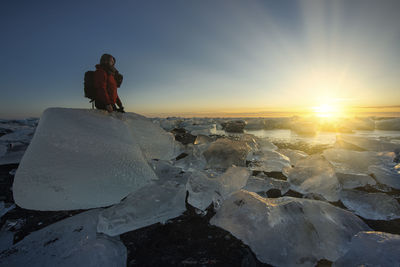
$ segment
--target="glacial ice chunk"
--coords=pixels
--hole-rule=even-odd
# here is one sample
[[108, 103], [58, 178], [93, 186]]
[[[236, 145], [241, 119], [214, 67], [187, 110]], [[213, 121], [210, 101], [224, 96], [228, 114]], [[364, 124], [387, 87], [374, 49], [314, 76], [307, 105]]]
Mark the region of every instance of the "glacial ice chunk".
[[[120, 114], [110, 114], [97, 110], [90, 110], [51, 108], [44, 112], [31, 143], [24, 155], [15, 176], [13, 187], [13, 193], [16, 204], [26, 209], [45, 210], [61, 210], [84, 209], [106, 206], [117, 203], [124, 197], [157, 179], [156, 175], [143, 156], [142, 147], [149, 147], [144, 143], [139, 144], [138, 142], [153, 142], [153, 140], [146, 138], [139, 140], [132, 135], [131, 128], [122, 120]], [[147, 127], [142, 119], [138, 119], [138, 127]], [[154, 130], [152, 126], [147, 126], [150, 131]], [[152, 138], [156, 140], [158, 135], [154, 134]], [[130, 123], [134, 122], [131, 116]], [[152, 153], [148, 149], [147, 154]], [[143, 129], [141, 134], [145, 134]], [[164, 139], [160, 135], [160, 140]]]
[[299, 150], [285, 149], [279, 149], [276, 151], [287, 157], [290, 159], [290, 164], [294, 166], [296, 166], [297, 162], [302, 159], [306, 158], [308, 155], [308, 154], [304, 152]]
[[391, 142], [375, 138], [359, 136], [341, 135], [336, 136], [338, 142], [339, 141], [343, 141], [357, 146], [361, 148], [369, 151], [373, 151], [382, 152], [387, 151], [392, 152], [396, 150], [396, 149], [400, 149], [400, 144], [391, 143]]
[[157, 184], [149, 185], [142, 188], [138, 191], [131, 194], [120, 203], [106, 209], [101, 212], [99, 216], [99, 220], [97, 228], [98, 232], [104, 233], [110, 236], [115, 236], [126, 232], [131, 231], [159, 222], [163, 223], [168, 220], [180, 216], [186, 210], [185, 203], [186, 192], [185, 185], [179, 184], [173, 181], [168, 181], [161, 185]]
[[381, 193], [370, 193], [354, 190], [342, 190], [340, 194], [340, 198], [342, 202], [349, 210], [354, 211], [358, 215], [366, 219], [379, 220], [391, 220], [395, 219], [400, 218], [400, 205], [397, 200], [388, 195]]
[[251, 119], [246, 119], [245, 131], [246, 130], [261, 130], [265, 128], [265, 120], [263, 119], [257, 118], [253, 118]]
[[251, 176], [248, 180], [246, 186], [242, 189], [249, 191], [257, 193], [260, 192], [266, 192], [271, 189], [279, 189], [282, 195], [289, 191], [289, 187], [290, 189], [290, 184], [286, 181], [276, 179], [266, 176], [264, 177], [260, 175], [256, 175], [258, 176]]
[[214, 197], [216, 193], [219, 189], [219, 185], [218, 181], [214, 178], [209, 178], [205, 172], [194, 170], [193, 171], [190, 176], [186, 185], [186, 188], [189, 193], [188, 199], [187, 200], [190, 205], [201, 210], [205, 210], [213, 201]]
[[336, 175], [343, 189], [351, 189], [359, 187], [363, 187], [367, 185], [375, 185], [376, 181], [369, 175], [363, 174], [352, 174], [340, 173], [336, 173]]
[[376, 129], [384, 130], [399, 131], [400, 131], [400, 118], [391, 118], [393, 119], [380, 120], [376, 121]]
[[261, 151], [268, 151], [277, 150], [278, 148], [278, 147], [268, 140], [264, 138], [257, 138], [256, 140], [259, 146]]
[[179, 155], [182, 151], [182, 147], [180, 143], [175, 141], [175, 139], [172, 133], [167, 132], [147, 118], [138, 114], [132, 113], [125, 113], [122, 119], [128, 127], [135, 141], [139, 146], [147, 160], [155, 159], [170, 160], [174, 158]]
[[178, 127], [178, 126], [181, 121], [181, 119], [173, 119], [165, 118], [167, 119], [162, 119], [159, 121], [160, 127], [161, 127], [165, 130], [169, 132], [169, 131], [173, 130], [173, 129]]
[[250, 247], [260, 261], [277, 266], [315, 266], [319, 259], [326, 259], [334, 261], [344, 254], [347, 250], [352, 236], [361, 231], [371, 230], [361, 219], [351, 213], [324, 202], [320, 201], [287, 197], [275, 198], [263, 198], [254, 193], [242, 190], [231, 195], [231, 197], [225, 200], [221, 207], [209, 222], [230, 232], [236, 237], [240, 239]]
[[8, 149], [6, 144], [2, 143], [0, 143], [0, 159], [6, 154]]
[[336, 260], [333, 264], [334, 267], [349, 266], [399, 266], [400, 260], [400, 235], [385, 233], [381, 232], [367, 231], [365, 232], [361, 232], [355, 235], [352, 239], [349, 249], [345, 255]]
[[218, 177], [219, 187], [219, 193], [225, 198], [231, 193], [239, 190], [245, 186], [250, 175], [250, 173], [247, 168], [243, 167], [239, 167], [233, 166], [229, 168], [223, 173], [223, 174]]
[[368, 173], [368, 167], [374, 165], [378, 165], [382, 163], [391, 162], [393, 161], [393, 156], [395, 156], [390, 153], [377, 152], [369, 151], [354, 151], [343, 149], [337, 149], [333, 148], [324, 150], [323, 155], [334, 167], [337, 172], [355, 174], [364, 173]]
[[0, 141], [3, 142], [22, 142], [29, 143], [31, 140], [35, 130], [35, 128], [29, 127], [23, 127], [11, 133], [6, 134], [0, 137]]
[[[249, 164], [249, 168], [254, 171], [278, 172], [282, 172], [286, 168], [291, 168], [291, 166], [289, 158], [283, 155], [276, 151], [264, 150], [266, 151], [259, 151], [250, 153], [247, 159], [251, 160], [251, 163]], [[253, 157], [249, 158], [250, 154]]]
[[159, 184], [162, 184], [168, 181], [173, 181], [177, 183], [177, 184], [181, 184], [186, 185], [186, 184], [188, 177], [188, 173], [182, 172], [182, 168], [172, 165], [171, 161], [159, 160], [153, 160], [150, 164], [158, 178], [155, 182]]
[[335, 171], [332, 165], [320, 155], [313, 155], [301, 160], [299, 160], [294, 168], [288, 170], [288, 181], [291, 185], [291, 188], [299, 192], [304, 194], [311, 193], [315, 193], [320, 194], [329, 201], [337, 201], [339, 197], [338, 193], [340, 189], [340, 185], [338, 180], [335, 174]]
[[30, 234], [7, 250], [3, 251], [0, 255], [0, 266], [41, 266], [45, 267], [64, 266], [91, 266], [95, 267], [100, 266], [126, 266], [127, 254], [126, 248], [118, 238], [113, 238], [97, 234], [96, 229], [98, 218], [99, 210], [91, 210], [60, 221]]
[[315, 122], [303, 120], [296, 120], [292, 122], [290, 129], [298, 134], [303, 135], [315, 135], [317, 132], [317, 126]]
[[204, 172], [194, 170], [189, 178], [186, 188], [189, 192], [188, 203], [193, 206], [201, 210], [205, 210], [213, 201], [216, 208], [232, 193], [239, 190], [245, 186], [250, 175], [250, 172], [244, 167], [231, 166], [224, 173], [220, 174], [216, 173]]
[[240, 166], [246, 166], [246, 159], [247, 155], [251, 149], [245, 142], [231, 140], [226, 138], [220, 138], [210, 144], [210, 145], [207, 149], [203, 154], [207, 162], [207, 168], [213, 168], [226, 169], [233, 165]]
[[396, 189], [400, 189], [400, 164], [394, 165], [396, 164], [382, 164], [380, 165], [375, 165], [368, 167], [368, 171], [373, 174], [375, 178], [379, 183], [384, 184]]

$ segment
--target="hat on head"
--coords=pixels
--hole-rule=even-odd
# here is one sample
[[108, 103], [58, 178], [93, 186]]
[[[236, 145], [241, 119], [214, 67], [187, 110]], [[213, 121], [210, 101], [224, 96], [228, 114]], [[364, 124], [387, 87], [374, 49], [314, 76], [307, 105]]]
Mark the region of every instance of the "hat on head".
[[114, 57], [112, 55], [108, 54], [104, 54], [101, 56], [100, 63], [102, 65], [106, 64], [106, 63], [109, 59], [110, 57], [113, 58], [114, 62], [114, 66], [116, 62], [116, 61]]

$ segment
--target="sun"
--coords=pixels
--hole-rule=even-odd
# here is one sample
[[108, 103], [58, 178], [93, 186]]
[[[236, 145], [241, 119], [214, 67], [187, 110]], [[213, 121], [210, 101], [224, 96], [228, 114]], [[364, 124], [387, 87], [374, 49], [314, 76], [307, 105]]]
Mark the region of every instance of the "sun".
[[322, 105], [312, 107], [313, 110], [315, 115], [318, 117], [323, 118], [336, 118], [340, 116], [341, 115], [341, 111], [339, 107], [334, 105], [328, 104], [320, 104]]

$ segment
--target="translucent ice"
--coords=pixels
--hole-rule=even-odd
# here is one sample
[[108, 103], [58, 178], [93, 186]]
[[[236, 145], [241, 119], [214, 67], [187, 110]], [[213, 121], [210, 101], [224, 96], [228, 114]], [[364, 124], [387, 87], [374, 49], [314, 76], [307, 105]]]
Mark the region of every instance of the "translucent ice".
[[34, 133], [35, 129], [31, 127], [24, 127], [19, 129], [14, 132], [1, 136], [0, 139], [1, 142], [18, 142], [16, 141], [22, 142], [29, 143], [31, 140]]
[[240, 166], [246, 166], [246, 159], [247, 155], [251, 149], [245, 142], [231, 140], [226, 138], [220, 138], [213, 142], [207, 149], [203, 154], [207, 162], [207, 166], [210, 168], [215, 168], [226, 169], [233, 165]]
[[247, 191], [256, 192], [266, 192], [271, 189], [276, 189], [280, 190], [282, 195], [286, 193], [289, 189], [290, 188], [290, 184], [286, 181], [276, 179], [266, 176], [259, 175], [255, 176], [251, 176], [247, 181], [246, 186], [242, 188]]
[[120, 203], [106, 209], [99, 214], [99, 222], [97, 228], [98, 232], [104, 233], [111, 236], [115, 236], [123, 233], [141, 228], [159, 222], [163, 223], [169, 219], [179, 216], [186, 210], [185, 203], [186, 190], [184, 185], [173, 182], [167, 182], [161, 185], [157, 184], [145, 186], [137, 192], [131, 194]]
[[395, 151], [396, 147], [398, 149], [400, 148], [400, 144], [391, 143], [391, 142], [375, 138], [359, 136], [342, 135], [338, 135], [337, 137], [337, 141], [343, 141], [357, 146], [363, 149], [371, 151], [376, 151], [380, 152], [387, 151], [391, 152]]
[[60, 221], [30, 234], [21, 241], [17, 243], [7, 250], [0, 254], [0, 266], [41, 266], [45, 267], [62, 266], [91, 266], [95, 267], [100, 266], [126, 266], [127, 254], [127, 250], [119, 238], [113, 238], [97, 234], [96, 229], [98, 218], [99, 210], [91, 210]]
[[378, 152], [368, 151], [355, 151], [343, 149], [334, 149], [330, 149], [324, 150], [323, 155], [329, 162], [333, 164], [337, 172], [346, 173], [358, 174], [359, 173], [368, 173], [369, 166], [374, 165], [378, 165], [382, 163], [389, 162], [393, 162], [393, 156], [389, 153]]
[[139, 146], [147, 160], [156, 159], [170, 160], [178, 156], [182, 151], [182, 147], [180, 143], [176, 142], [174, 137], [172, 133], [167, 132], [161, 128], [156, 124], [153, 123], [148, 119], [140, 115], [133, 113], [125, 113], [122, 119], [128, 127], [135, 141]]
[[170, 118], [166, 118], [168, 119], [163, 119], [159, 121], [161, 127], [165, 130], [169, 132], [169, 131], [173, 130], [173, 129], [178, 127], [178, 126], [181, 121], [181, 119], [174, 118], [176, 119]]
[[342, 202], [349, 210], [354, 211], [358, 215], [366, 219], [379, 220], [391, 220], [395, 219], [400, 218], [400, 205], [397, 200], [388, 195], [381, 193], [369, 193], [361, 191], [353, 190], [342, 190], [340, 194], [340, 198]]
[[317, 130], [317, 126], [314, 122], [308, 121], [298, 120], [300, 121], [295, 120], [297, 121], [293, 121], [291, 126], [291, 130], [301, 135], [315, 135], [318, 129]]
[[288, 180], [291, 185], [291, 188], [303, 194], [308, 193], [315, 193], [320, 194], [329, 201], [337, 201], [339, 197], [338, 193], [340, 189], [340, 185], [338, 180], [335, 174], [335, 171], [332, 165], [320, 155], [313, 155], [298, 161], [296, 166], [293, 168], [288, 170]]
[[263, 119], [257, 118], [253, 118], [255, 119], [246, 119], [246, 123], [247, 123], [245, 127], [246, 130], [261, 130], [265, 128], [265, 120]]
[[159, 184], [162, 184], [168, 181], [173, 181], [177, 183], [178, 184], [186, 185], [186, 184], [188, 177], [188, 173], [183, 172], [181, 168], [176, 166], [172, 165], [170, 161], [158, 160], [153, 160], [150, 164], [156, 174], [159, 180], [155, 181], [155, 182]]
[[264, 138], [257, 138], [257, 142], [259, 145], [261, 151], [266, 151], [277, 150], [278, 148], [273, 143], [268, 140]]
[[400, 118], [391, 118], [393, 119], [380, 120], [376, 121], [376, 128], [381, 130], [385, 130], [400, 131]]
[[193, 172], [188, 181], [186, 187], [189, 192], [188, 203], [201, 210], [205, 210], [213, 201], [216, 208], [220, 206], [220, 205], [230, 194], [239, 190], [245, 186], [250, 174], [247, 168], [232, 166], [223, 173], [222, 174], [196, 171]]
[[248, 167], [252, 170], [258, 171], [275, 172], [282, 172], [284, 168], [291, 168], [291, 166], [289, 158], [283, 155], [276, 151], [272, 151], [266, 150], [262, 152], [261, 151], [252, 153], [252, 157], [250, 160], [252, 161]]
[[2, 143], [0, 143], [0, 158], [2, 158], [6, 153], [8, 149], [6, 144]]
[[233, 166], [229, 168], [223, 174], [219, 176], [217, 180], [219, 184], [219, 188], [218, 190], [222, 198], [226, 198], [231, 193], [239, 190], [245, 186], [250, 175], [250, 173], [247, 168], [243, 167], [239, 167]]
[[369, 175], [363, 174], [352, 174], [340, 173], [336, 173], [336, 175], [340, 183], [344, 189], [350, 189], [359, 187], [363, 187], [367, 185], [375, 185], [376, 181]]
[[400, 164], [397, 164], [393, 163], [391, 164], [387, 164], [375, 165], [368, 167], [368, 171], [373, 174], [375, 178], [379, 183], [384, 184], [396, 189], [400, 189]]
[[[163, 133], [154, 130], [154, 123], [139, 118], [137, 127], [144, 127], [153, 132], [143, 139], [134, 137], [140, 133], [146, 135], [145, 129], [140, 129], [132, 136], [133, 125], [128, 126], [122, 119], [126, 116], [119, 114], [110, 115], [98, 110], [87, 110], [52, 108], [46, 110], [42, 116], [33, 139], [24, 156], [16, 173], [13, 186], [13, 193], [16, 204], [24, 208], [40, 210], [58, 210], [85, 209], [110, 205], [117, 203], [130, 193], [139, 189], [157, 178], [154, 172], [143, 155], [154, 156], [159, 156], [158, 148], [152, 149], [154, 145], [145, 144], [156, 140], [157, 145], [163, 138]], [[133, 116], [129, 116], [129, 125], [134, 123]], [[148, 136], [154, 137], [150, 140]], [[159, 153], [164, 155], [169, 153]]]
[[204, 210], [212, 203], [215, 196], [219, 189], [219, 185], [218, 181], [214, 178], [209, 178], [205, 172], [194, 170], [189, 178], [187, 183], [186, 188], [189, 193], [188, 200], [187, 200], [190, 205], [201, 210]]
[[336, 260], [333, 264], [334, 267], [349, 266], [399, 266], [400, 260], [400, 235], [386, 233], [380, 232], [369, 231], [365, 232], [360, 232], [353, 237], [349, 249], [345, 255]]
[[304, 152], [299, 150], [285, 149], [280, 149], [276, 151], [284, 155], [290, 159], [290, 164], [294, 166], [296, 166], [297, 162], [302, 159], [306, 158], [308, 155], [308, 154]]
[[25, 151], [23, 150], [19, 151], [14, 151], [5, 153], [1, 158], [0, 156], [0, 165], [12, 164], [16, 164], [20, 163], [20, 162], [24, 155]]
[[263, 198], [254, 193], [242, 190], [235, 193], [225, 201], [210, 222], [212, 224], [222, 228], [230, 232], [250, 247], [260, 261], [277, 266], [315, 266], [319, 259], [336, 260], [346, 252], [352, 236], [360, 231], [371, 229], [360, 219], [351, 213], [324, 202], [320, 201], [287, 197], [275, 198]]

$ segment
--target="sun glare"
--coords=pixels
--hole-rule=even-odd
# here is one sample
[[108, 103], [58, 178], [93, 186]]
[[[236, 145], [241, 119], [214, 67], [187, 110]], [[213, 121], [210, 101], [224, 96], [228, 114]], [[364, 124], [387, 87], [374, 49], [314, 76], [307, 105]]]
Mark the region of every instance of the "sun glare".
[[322, 104], [318, 106], [316, 106], [312, 108], [316, 116], [322, 118], [335, 118], [339, 116], [341, 112], [338, 106], [336, 106], [328, 104]]

